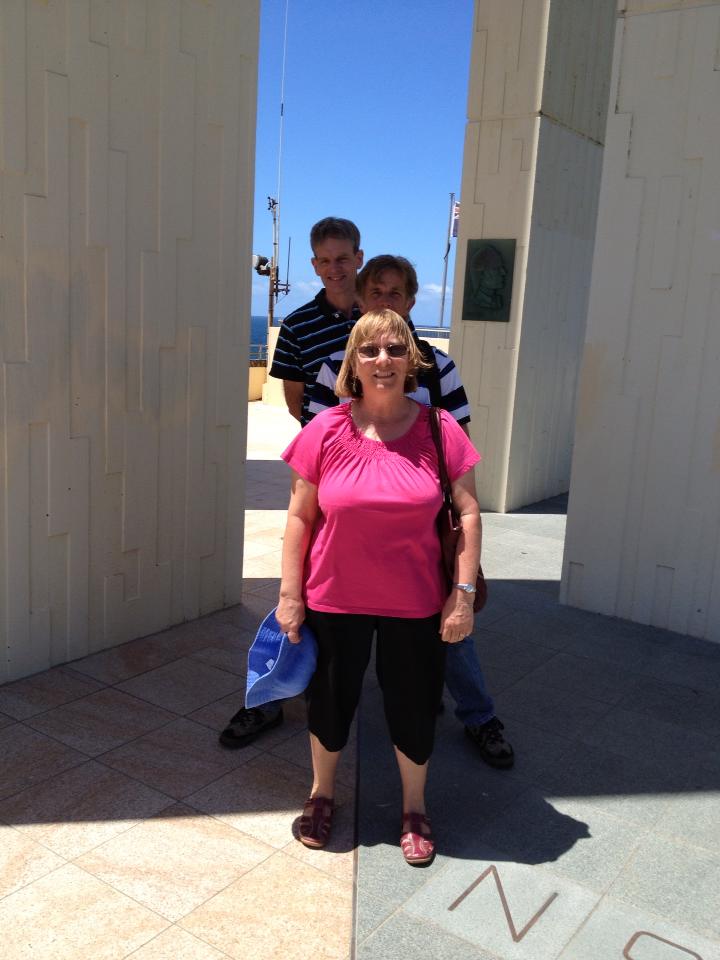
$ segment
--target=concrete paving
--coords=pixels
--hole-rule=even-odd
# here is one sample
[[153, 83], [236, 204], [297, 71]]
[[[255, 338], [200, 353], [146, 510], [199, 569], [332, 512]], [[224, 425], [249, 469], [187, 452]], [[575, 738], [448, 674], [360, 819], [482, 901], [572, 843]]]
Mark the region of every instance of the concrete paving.
[[510, 515], [484, 515], [484, 565], [491, 600], [476, 620], [475, 643], [489, 688], [518, 757], [512, 771], [488, 768], [454, 716], [449, 695], [439, 725], [429, 784], [429, 807], [439, 852], [433, 865], [423, 869], [405, 868], [398, 846], [399, 786], [382, 721], [377, 685], [369, 679], [360, 717], [356, 939], [358, 960], [446, 958], [512, 960], [673, 960], [688, 957], [719, 960], [720, 949], [720, 646], [557, 604], [565, 519], [563, 497]]
[[340, 774], [340, 808], [329, 848], [309, 852], [296, 841], [297, 817], [311, 778], [303, 700], [288, 703], [285, 723], [244, 751], [224, 751], [216, 735], [243, 699], [246, 649], [261, 617], [275, 603], [288, 485], [287, 469], [277, 457], [297, 427], [282, 409], [249, 404], [244, 604], [0, 688], [0, 922], [5, 960], [104, 958], [158, 960], [345, 958], [591, 960], [720, 960], [720, 646], [564, 607], [557, 602], [565, 518], [562, 497], [508, 516], [485, 515], [484, 561], [491, 599], [477, 619], [475, 638], [483, 670], [518, 759], [510, 772], [487, 768], [455, 719], [449, 695], [439, 725], [429, 784], [429, 802], [439, 853], [430, 868], [408, 868], [398, 848], [399, 788], [373, 673], [369, 671], [358, 724], [357, 751], [348, 749]]

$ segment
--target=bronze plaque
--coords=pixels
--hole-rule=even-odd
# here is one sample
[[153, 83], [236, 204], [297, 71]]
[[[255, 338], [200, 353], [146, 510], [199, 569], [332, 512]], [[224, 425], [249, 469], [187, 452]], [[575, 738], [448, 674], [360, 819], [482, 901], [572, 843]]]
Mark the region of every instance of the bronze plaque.
[[516, 239], [476, 239], [467, 241], [462, 321], [484, 321], [509, 322], [514, 268]]

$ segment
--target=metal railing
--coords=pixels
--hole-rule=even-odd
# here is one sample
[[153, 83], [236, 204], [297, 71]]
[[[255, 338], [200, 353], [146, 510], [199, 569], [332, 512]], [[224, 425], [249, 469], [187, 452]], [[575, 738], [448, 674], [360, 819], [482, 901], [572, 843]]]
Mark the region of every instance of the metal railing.
[[417, 326], [416, 328], [417, 332], [420, 337], [429, 337], [437, 339], [449, 339], [450, 333], [450, 328], [446, 327], [437, 327]]
[[257, 343], [251, 343], [249, 347], [249, 362], [252, 364], [259, 365], [267, 362], [268, 351], [267, 344]]

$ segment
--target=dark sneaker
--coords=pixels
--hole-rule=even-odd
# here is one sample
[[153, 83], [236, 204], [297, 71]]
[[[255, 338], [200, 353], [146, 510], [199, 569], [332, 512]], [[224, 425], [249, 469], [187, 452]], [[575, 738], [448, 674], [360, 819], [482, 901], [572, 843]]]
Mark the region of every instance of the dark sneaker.
[[496, 716], [481, 725], [469, 725], [465, 727], [465, 733], [479, 748], [482, 758], [490, 765], [497, 768], [509, 768], [513, 766], [514, 760], [514, 752], [512, 747], [505, 739], [502, 732], [504, 728], [503, 724]]
[[219, 736], [219, 741], [222, 746], [231, 749], [241, 748], [249, 744], [266, 731], [280, 725], [284, 720], [282, 708], [278, 708], [271, 711], [258, 707], [248, 709], [242, 708], [232, 717], [228, 725]]

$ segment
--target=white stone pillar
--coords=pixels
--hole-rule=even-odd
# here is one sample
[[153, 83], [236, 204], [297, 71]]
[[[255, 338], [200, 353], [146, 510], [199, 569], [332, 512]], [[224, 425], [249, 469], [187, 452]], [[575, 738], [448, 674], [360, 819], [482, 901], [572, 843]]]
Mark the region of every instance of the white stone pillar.
[[613, 76], [587, 326], [579, 396], [561, 599], [570, 604], [720, 641], [720, 125], [720, 2], [629, 0], [618, 4]]
[[254, 150], [257, 74], [258, 0], [217, 0], [212, 4], [160, 0], [141, 4], [94, 2], [41, 3], [17, 0], [0, 3], [0, 221], [0, 683], [193, 617], [239, 599], [241, 586]]
[[[481, 507], [503, 512], [568, 490], [576, 387], [584, 333], [612, 47], [614, 0], [477, 0], [474, 26], [450, 349], [459, 367], [470, 399], [473, 439], [485, 458], [477, 473]], [[500, 294], [513, 299], [508, 322], [471, 319], [464, 302], [468, 244], [473, 241], [515, 239], [514, 283]]]

